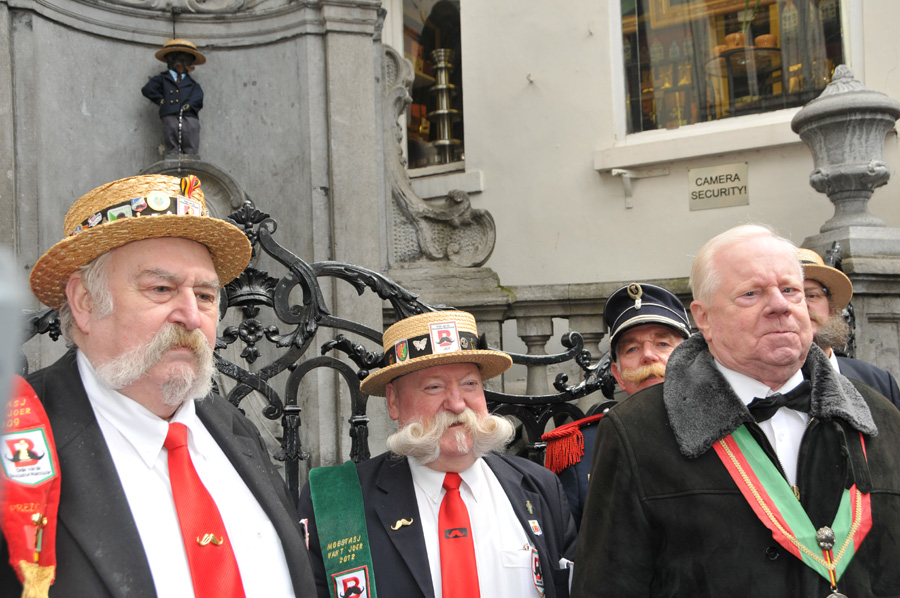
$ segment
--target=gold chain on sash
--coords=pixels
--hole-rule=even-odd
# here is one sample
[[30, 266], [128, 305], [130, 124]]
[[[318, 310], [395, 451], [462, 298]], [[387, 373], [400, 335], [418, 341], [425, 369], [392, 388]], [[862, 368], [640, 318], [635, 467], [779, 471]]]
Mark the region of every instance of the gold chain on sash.
[[834, 559], [830, 562], [813, 552], [797, 539], [793, 534], [786, 531], [774, 516], [724, 439], [720, 439], [719, 443], [733, 464], [760, 507], [774, 526], [794, 545], [802, 552], [830, 571], [834, 571], [861, 525], [862, 511], [859, 507], [861, 499], [861, 493], [857, 488], [853, 496], [855, 503], [853, 522], [845, 540]]

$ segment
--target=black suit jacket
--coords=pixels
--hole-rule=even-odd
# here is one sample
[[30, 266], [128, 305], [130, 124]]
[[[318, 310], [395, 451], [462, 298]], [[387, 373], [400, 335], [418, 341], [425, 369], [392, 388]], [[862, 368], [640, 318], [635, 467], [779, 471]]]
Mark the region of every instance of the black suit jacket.
[[[433, 598], [434, 594], [427, 553], [411, 474], [407, 459], [386, 453], [357, 465], [361, 485], [377, 591], [380, 598]], [[561, 486], [556, 476], [544, 467], [527, 460], [498, 453], [490, 453], [484, 458], [502, 486], [531, 543], [538, 550], [545, 579], [546, 597], [551, 598], [568, 598], [568, 571], [559, 569], [560, 557], [573, 559], [576, 536], [576, 530]], [[320, 598], [328, 598], [329, 592], [316, 527], [308, 483], [301, 493], [299, 509], [300, 516], [309, 520], [309, 545]], [[412, 513], [414, 522], [395, 531], [390, 528], [398, 519], [409, 518]], [[536, 536], [528, 524], [528, 520], [538, 520], [543, 533]], [[526, 502], [532, 505], [533, 513], [527, 513]]]
[[[27, 378], [41, 400], [51, 424], [60, 463], [61, 489], [57, 538], [57, 574], [49, 597], [80, 598], [157, 598], [149, 565], [114, 464], [80, 379], [73, 350], [55, 363]], [[283, 481], [274, 468], [255, 426], [229, 403], [218, 395], [197, 403], [197, 414], [259, 502], [280, 536], [296, 594], [300, 598], [313, 597], [315, 588], [306, 547]], [[6, 542], [0, 536], [0, 596], [12, 597], [21, 595], [21, 587], [9, 563]]]
[[183, 105], [189, 105], [192, 110], [186, 110], [184, 115], [188, 117], [199, 118], [198, 112], [203, 106], [203, 91], [199, 84], [187, 73], [179, 82], [175, 82], [167, 70], [150, 78], [148, 82], [142, 89], [142, 94], [155, 104], [159, 105], [159, 118], [172, 115], [177, 116]]
[[851, 358], [838, 356], [838, 362], [841, 374], [851, 379], [862, 382], [873, 388], [891, 401], [896, 407], [900, 408], [900, 389], [896, 380], [889, 372], [867, 362]]

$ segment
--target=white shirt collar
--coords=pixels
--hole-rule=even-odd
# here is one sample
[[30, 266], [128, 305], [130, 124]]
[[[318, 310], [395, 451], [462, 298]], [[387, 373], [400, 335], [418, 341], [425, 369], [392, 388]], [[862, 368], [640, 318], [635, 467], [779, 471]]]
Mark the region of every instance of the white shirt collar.
[[773, 391], [766, 385], [748, 376], [725, 367], [715, 359], [714, 361], [715, 365], [728, 382], [738, 397], [747, 405], [755, 398], [760, 397], [765, 397], [776, 392], [784, 393], [790, 391], [804, 381], [803, 371], [799, 370], [792, 375], [784, 385]]
[[[443, 495], [443, 483], [446, 473], [435, 470], [421, 464], [413, 458], [407, 458], [412, 476], [414, 482], [433, 503], [439, 503]], [[463, 483], [462, 488], [466, 487], [477, 503], [486, 488], [486, 482], [483, 467], [488, 467], [480, 457], [471, 467], [460, 473]]]
[[[132, 399], [104, 385], [99, 379], [90, 361], [82, 351], [78, 349], [76, 358], [83, 385], [96, 415], [104, 417], [132, 445], [148, 467], [152, 467], [162, 449], [168, 430], [168, 424], [176, 422], [183, 423], [190, 430], [201, 424], [197, 418], [194, 401], [187, 401], [181, 405], [169, 421], [162, 419]], [[196, 434], [189, 434], [189, 446], [192, 453], [203, 454], [203, 446], [197, 446]]]
[[832, 350], [831, 354], [828, 357], [829, 361], [836, 372], [840, 373], [840, 368], [838, 360], [836, 353]]

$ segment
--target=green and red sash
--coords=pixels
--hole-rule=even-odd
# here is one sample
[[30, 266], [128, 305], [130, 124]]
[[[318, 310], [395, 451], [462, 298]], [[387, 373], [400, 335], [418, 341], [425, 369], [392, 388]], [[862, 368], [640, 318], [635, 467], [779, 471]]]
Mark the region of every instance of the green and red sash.
[[785, 549], [834, 585], [843, 573], [872, 526], [870, 495], [858, 491], [856, 484], [844, 491], [835, 519], [831, 527], [835, 537], [833, 550], [826, 550], [820, 547], [816, 537], [817, 531], [787, 482], [744, 425], [713, 445], [716, 452], [746, 500], [762, 523], [771, 531], [774, 539]]

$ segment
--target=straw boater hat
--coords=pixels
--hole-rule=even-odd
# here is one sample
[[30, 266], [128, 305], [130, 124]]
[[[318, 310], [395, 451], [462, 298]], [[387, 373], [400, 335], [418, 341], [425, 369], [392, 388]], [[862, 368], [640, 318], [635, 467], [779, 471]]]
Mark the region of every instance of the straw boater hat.
[[404, 319], [389, 327], [382, 337], [386, 366], [365, 378], [360, 389], [367, 394], [375, 396], [384, 396], [386, 385], [397, 378], [416, 371], [435, 366], [459, 363], [473, 363], [479, 366], [483, 381], [500, 375], [512, 365], [511, 357], [504, 352], [487, 349], [483, 339], [479, 339], [474, 317], [467, 312], [455, 311], [438, 311], [421, 314]]
[[604, 318], [610, 333], [610, 347], [611, 359], [616, 360], [616, 344], [621, 334], [634, 326], [651, 323], [667, 325], [684, 338], [690, 337], [690, 323], [684, 305], [676, 296], [665, 288], [650, 284], [631, 283], [613, 292], [606, 303], [604, 310]]
[[802, 266], [805, 279], [817, 281], [826, 288], [837, 309], [842, 310], [847, 307], [852, 297], [853, 289], [851, 281], [844, 273], [837, 269], [826, 265], [818, 253], [809, 249], [801, 248], [798, 251], [798, 258]]
[[183, 179], [164, 175], [144, 175], [119, 180], [100, 186], [78, 199], [69, 210], [64, 221], [64, 238], [48, 250], [35, 264], [30, 275], [30, 285], [35, 296], [47, 306], [58, 310], [65, 300], [65, 287], [71, 274], [101, 255], [133, 241], [167, 237], [185, 238], [207, 246], [222, 286], [236, 278], [248, 264], [251, 256], [251, 245], [241, 230], [229, 222], [208, 215], [203, 193], [199, 188], [200, 182], [193, 174]]
[[162, 62], [167, 62], [166, 55], [173, 52], [184, 52], [193, 55], [195, 58], [194, 65], [203, 65], [206, 61], [204, 55], [199, 51], [194, 43], [185, 39], [173, 39], [166, 42], [160, 50], [155, 53], [155, 57]]

